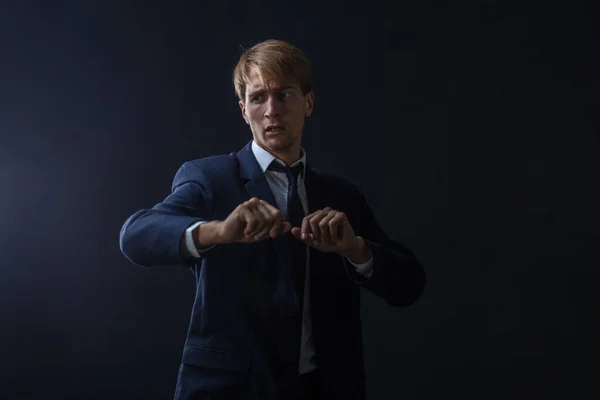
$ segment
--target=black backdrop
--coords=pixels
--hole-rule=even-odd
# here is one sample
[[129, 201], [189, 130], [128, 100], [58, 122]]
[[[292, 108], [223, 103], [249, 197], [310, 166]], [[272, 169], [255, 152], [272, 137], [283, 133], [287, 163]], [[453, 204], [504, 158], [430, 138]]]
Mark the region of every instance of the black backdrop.
[[212, 1], [203, 2], [2, 1], [0, 13], [0, 398], [171, 399], [194, 292], [193, 278], [187, 269], [172, 267], [148, 271], [128, 263], [119, 252], [118, 235], [122, 223], [135, 210], [152, 206], [167, 196], [175, 170], [186, 160], [240, 149], [250, 138], [232, 89], [231, 72], [242, 47], [270, 38], [287, 39], [303, 49], [315, 64], [316, 109], [305, 130], [305, 146], [312, 164], [347, 178], [361, 186], [385, 230], [413, 250], [425, 266], [430, 281], [419, 305], [398, 311], [364, 291], [363, 310], [368, 391], [371, 399], [432, 399], [457, 395], [464, 399], [499, 399], [598, 398], [600, 373], [597, 318], [599, 166], [599, 46], [592, 9], [583, 3], [552, 5], [542, 1], [394, 2], [373, 1], [355, 5], [337, 1], [316, 3]]

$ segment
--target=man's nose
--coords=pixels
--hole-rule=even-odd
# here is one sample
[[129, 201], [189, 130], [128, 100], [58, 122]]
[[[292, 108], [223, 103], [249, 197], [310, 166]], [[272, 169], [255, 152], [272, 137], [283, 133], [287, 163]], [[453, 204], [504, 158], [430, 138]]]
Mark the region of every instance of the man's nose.
[[280, 114], [280, 105], [275, 96], [269, 96], [265, 103], [265, 116], [269, 118], [273, 118], [279, 116]]

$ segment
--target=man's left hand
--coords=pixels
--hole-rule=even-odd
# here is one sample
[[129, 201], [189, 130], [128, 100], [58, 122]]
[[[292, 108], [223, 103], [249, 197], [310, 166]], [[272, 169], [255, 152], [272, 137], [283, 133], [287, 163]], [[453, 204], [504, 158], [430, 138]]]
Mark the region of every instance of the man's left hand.
[[291, 233], [297, 238], [323, 252], [335, 252], [357, 263], [364, 263], [372, 258], [371, 252], [364, 240], [356, 235], [345, 213], [326, 207], [325, 209], [316, 211], [311, 214], [304, 217], [301, 227], [293, 227]]

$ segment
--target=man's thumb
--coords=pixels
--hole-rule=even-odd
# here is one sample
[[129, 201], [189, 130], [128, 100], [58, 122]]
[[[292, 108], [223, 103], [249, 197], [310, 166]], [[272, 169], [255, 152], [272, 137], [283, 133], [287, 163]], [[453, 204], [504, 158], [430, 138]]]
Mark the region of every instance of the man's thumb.
[[281, 224], [282, 231], [286, 233], [291, 231], [292, 230], [292, 226], [290, 222], [284, 221]]
[[296, 238], [300, 239], [301, 237], [301, 228], [295, 227], [294, 226], [291, 230], [291, 232]]

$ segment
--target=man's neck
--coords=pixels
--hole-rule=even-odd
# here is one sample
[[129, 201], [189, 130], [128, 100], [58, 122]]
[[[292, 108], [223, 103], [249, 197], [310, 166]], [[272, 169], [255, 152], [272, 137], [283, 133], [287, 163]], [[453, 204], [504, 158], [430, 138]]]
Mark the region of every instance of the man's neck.
[[301, 158], [302, 154], [301, 148], [295, 149], [289, 151], [281, 152], [277, 152], [267, 148], [265, 148], [259, 145], [260, 147], [285, 163], [286, 166], [290, 166]]
[[290, 166], [301, 158], [301, 151], [298, 151], [293, 154], [286, 153], [284, 154], [272, 154], [274, 155], [285, 163], [288, 167]]

